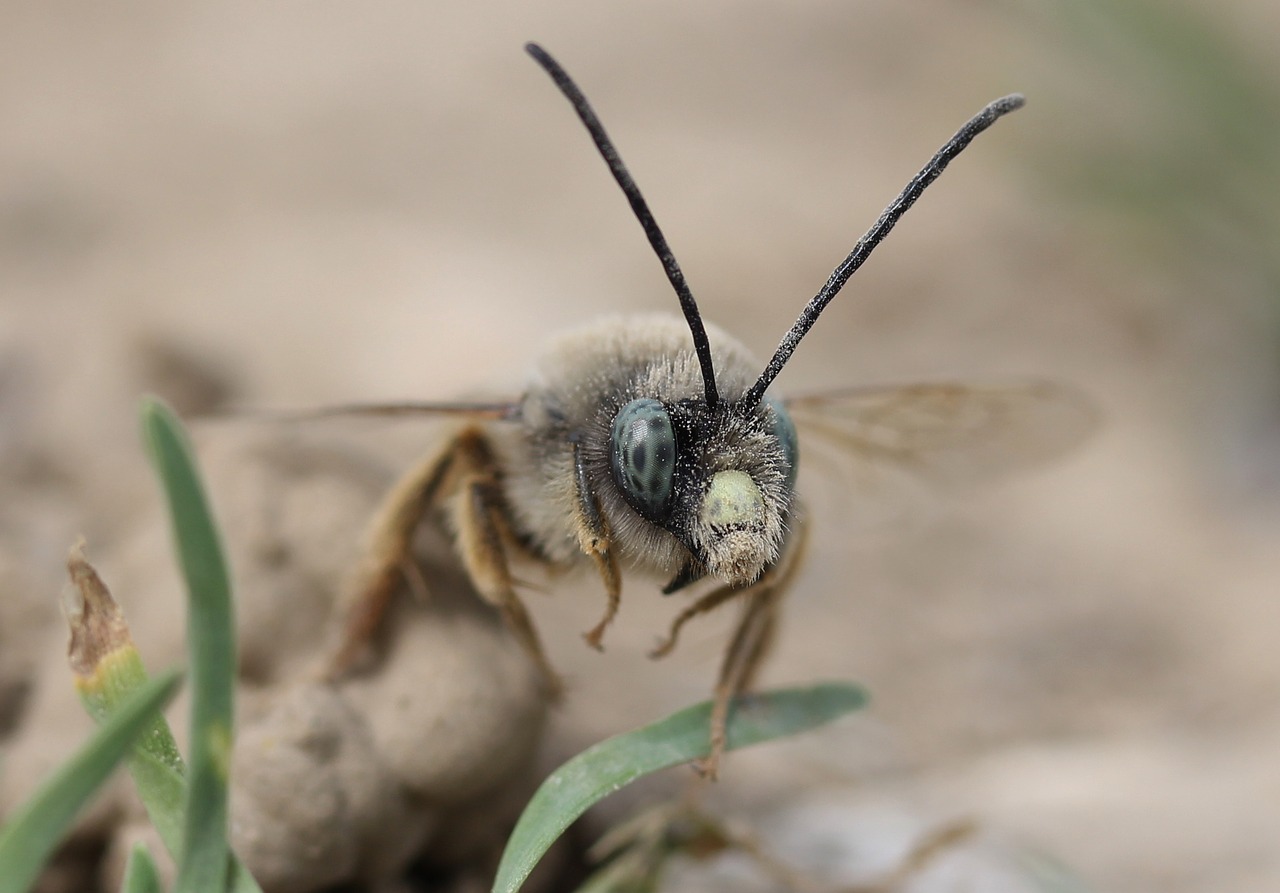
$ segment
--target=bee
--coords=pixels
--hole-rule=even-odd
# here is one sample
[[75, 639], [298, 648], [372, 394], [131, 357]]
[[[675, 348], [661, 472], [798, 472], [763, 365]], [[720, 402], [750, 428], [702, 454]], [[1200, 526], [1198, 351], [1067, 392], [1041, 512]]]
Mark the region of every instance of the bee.
[[[479, 595], [497, 608], [554, 697], [561, 686], [511, 573], [512, 558], [524, 556], [552, 567], [592, 564], [604, 585], [605, 611], [584, 639], [598, 650], [619, 608], [624, 567], [665, 581], [666, 596], [704, 581], [714, 581], [677, 613], [653, 657], [671, 652], [686, 622], [732, 601], [743, 606], [715, 682], [709, 757], [701, 768], [712, 777], [726, 745], [726, 725], [733, 698], [750, 686], [775, 635], [781, 603], [802, 560], [806, 526], [795, 487], [803, 442], [824, 441], [855, 463], [882, 463], [921, 473], [967, 451], [982, 455], [987, 436], [998, 445], [1016, 442], [1023, 458], [1048, 458], [1085, 434], [1088, 413], [1071, 392], [1048, 385], [978, 387], [955, 384], [853, 389], [790, 399], [774, 395], [769, 388], [824, 309], [921, 194], [981, 131], [1024, 103], [1018, 94], [995, 100], [964, 125], [903, 189], [801, 313], [763, 369], [731, 335], [704, 323], [690, 288], [650, 209], [586, 98], [564, 69], [539, 45], [525, 49], [551, 78], [585, 126], [639, 222], [678, 297], [683, 316], [608, 319], [561, 338], [549, 347], [521, 398], [497, 403], [415, 403], [333, 408], [324, 413], [461, 416], [467, 423], [433, 455], [405, 474], [381, 503], [333, 663], [335, 673], [351, 667], [370, 641], [407, 566], [414, 530], [425, 516], [441, 512], [453, 532], [459, 560]], [[1079, 421], [1041, 434], [1033, 427], [1036, 407], [1067, 408], [1057, 416]]]

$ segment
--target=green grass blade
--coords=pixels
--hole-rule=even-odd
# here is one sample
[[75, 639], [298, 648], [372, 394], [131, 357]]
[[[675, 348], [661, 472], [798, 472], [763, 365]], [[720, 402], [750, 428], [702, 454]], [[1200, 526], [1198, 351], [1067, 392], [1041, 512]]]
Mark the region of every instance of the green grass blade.
[[157, 834], [175, 860], [179, 858], [183, 839], [184, 816], [186, 793], [186, 781], [180, 770], [162, 758], [153, 750], [139, 745], [128, 757], [128, 767], [136, 788]]
[[235, 657], [234, 624], [229, 576], [218, 536], [184, 431], [174, 413], [159, 400], [147, 399], [142, 406], [142, 425], [153, 461], [167, 497], [177, 554], [189, 594], [187, 631], [192, 683], [192, 720], [183, 841], [175, 890], [179, 893], [205, 893], [227, 889], [244, 882], [248, 874], [238, 869], [229, 875], [230, 852], [227, 840], [227, 786], [231, 749]]
[[11, 821], [0, 833], [0, 893], [24, 893], [34, 882], [47, 859], [54, 850], [79, 809], [98, 788], [128, 751], [137, 737], [150, 727], [153, 718], [177, 690], [181, 676], [176, 670], [144, 682], [96, 732], [86, 744], [46, 782], [32, 799], [15, 813]]
[[[70, 655], [76, 685], [87, 712], [100, 724], [107, 722], [148, 678], [119, 608], [106, 586], [78, 548], [69, 557], [69, 570], [83, 600], [79, 611], [68, 617], [72, 634]], [[143, 805], [166, 849], [178, 861], [184, 845], [187, 787], [185, 766], [165, 717], [159, 713], [137, 739], [125, 760]], [[233, 862], [234, 880], [230, 888], [238, 893], [261, 893], [241, 865]]]
[[[100, 725], [108, 721], [148, 678], [142, 659], [133, 642], [123, 613], [103, 580], [85, 556], [81, 545], [75, 546], [68, 555], [68, 571], [79, 596], [78, 605], [67, 613], [70, 638], [68, 657], [76, 687], [86, 711]], [[130, 750], [126, 762], [143, 803], [164, 844], [176, 858], [182, 847], [182, 820], [186, 787], [184, 763], [164, 715], [158, 713]]]
[[163, 893], [158, 872], [153, 859], [143, 844], [137, 844], [131, 852], [126, 867], [120, 893]]
[[[572, 822], [599, 800], [645, 774], [708, 756], [711, 702], [705, 702], [638, 730], [605, 740], [570, 759], [542, 783], [521, 816], [504, 851], [492, 890], [496, 893], [515, 893], [547, 850]], [[735, 749], [794, 734], [817, 727], [865, 706], [867, 696], [861, 687], [840, 683], [830, 683], [804, 688], [782, 690], [740, 698], [732, 712], [728, 729], [728, 749]]]

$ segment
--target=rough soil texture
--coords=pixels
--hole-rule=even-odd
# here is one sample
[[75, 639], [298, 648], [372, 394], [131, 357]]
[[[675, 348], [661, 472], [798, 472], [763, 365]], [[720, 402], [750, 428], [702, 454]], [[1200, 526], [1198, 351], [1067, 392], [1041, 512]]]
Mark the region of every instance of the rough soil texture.
[[[981, 837], [910, 890], [1027, 889], [1011, 876], [1022, 852], [1051, 853], [1101, 890], [1173, 893], [1269, 893], [1280, 886], [1280, 674], [1274, 648], [1280, 568], [1274, 342], [1258, 308], [1234, 298], [1251, 277], [1224, 258], [1155, 263], [1110, 219], [1093, 218], [1044, 182], [1077, 137], [1097, 130], [1140, 153], [1161, 136], [1112, 97], [1108, 76], [1049, 25], [999, 5], [808, 4], [503, 4], [477, 11], [392, 2], [348, 6], [146, 5], [124, 11], [70, 1], [0, 11], [0, 599], [0, 787], [10, 799], [87, 732], [68, 683], [58, 608], [66, 549], [80, 533], [155, 667], [180, 659], [182, 617], [176, 577], [134, 424], [137, 395], [156, 390], [190, 417], [227, 405], [290, 408], [360, 401], [514, 396], [546, 337], [599, 314], [676, 308], [642, 236], [567, 107], [519, 47], [537, 38], [577, 76], [634, 168], [708, 316], [766, 357], [795, 313], [920, 162], [987, 99], [1019, 88], [1031, 101], [958, 161], [827, 312], [775, 386], [782, 393], [869, 382], [1031, 375], [1071, 382], [1095, 395], [1108, 421], [1094, 442], [1054, 468], [924, 510], [832, 483], [816, 461], [801, 470], [815, 531], [765, 683], [851, 677], [874, 692], [870, 714], [815, 736], [730, 757], [714, 800], [792, 863], [847, 884], [891, 863], [920, 834], [963, 815], [977, 819]], [[198, 437], [240, 585], [245, 687], [241, 750], [278, 722], [277, 746], [312, 753], [360, 707], [366, 747], [414, 755], [415, 728], [302, 684], [379, 489], [445, 433], [429, 423], [333, 423], [294, 434], [206, 422]], [[541, 765], [707, 695], [732, 617], [707, 617], [663, 663], [643, 657], [678, 606], [645, 580], [630, 580], [604, 656], [580, 642], [602, 607], [597, 583], [542, 579], [527, 598], [570, 689], [546, 731], [513, 750], [454, 689], [412, 709], [496, 740], [464, 792], [437, 790], [430, 769], [402, 763], [373, 779], [332, 760], [306, 803], [317, 834], [334, 830], [324, 798], [347, 785], [413, 800], [454, 797], [510, 816]], [[530, 731], [543, 721], [522, 664], [491, 616], [467, 601], [404, 625], [405, 677], [382, 696], [415, 698], [413, 651], [476, 636], [457, 660], [482, 665]], [[1243, 52], [1271, 45], [1278, 26], [1272, 4], [1241, 1], [1212, 9]], [[671, 877], [671, 889], [768, 889], [732, 859], [691, 867]], [[386, 875], [405, 851], [345, 839], [332, 856], [364, 879]], [[251, 800], [256, 774], [289, 777], [264, 757], [237, 764], [243, 815], [273, 811]], [[489, 846], [459, 821], [434, 839], [458, 859]], [[396, 826], [407, 849], [431, 841], [439, 817], [420, 810]], [[683, 782], [675, 773], [603, 810], [598, 823]], [[88, 821], [132, 839], [117, 801], [104, 801]]]
[[[501, 623], [460, 578], [446, 542], [427, 531], [422, 539], [421, 574], [433, 583], [428, 601], [415, 604], [404, 591], [363, 667], [333, 682], [324, 682], [346, 584], [358, 555], [362, 526], [390, 481], [368, 459], [296, 436], [226, 424], [205, 431], [198, 446], [235, 568], [242, 687], [233, 769], [231, 837], [237, 852], [266, 890], [304, 893], [355, 881], [380, 890], [422, 857], [444, 872], [461, 866], [465, 877], [490, 868], [509, 828], [536, 783], [534, 764], [548, 710], [535, 672]], [[9, 738], [0, 783], [0, 804], [5, 811], [22, 801], [87, 731], [77, 697], [68, 683], [59, 641], [66, 634], [53, 627], [37, 636], [45, 647], [15, 733]], [[103, 574], [117, 580], [138, 649], [158, 666], [181, 661], [184, 627], [178, 585], [164, 560], [165, 523], [158, 517], [108, 555]], [[121, 783], [99, 801], [81, 831], [86, 839], [108, 833], [111, 855], [104, 869], [108, 889], [117, 889], [128, 844], [146, 833], [147, 822], [127, 785]]]

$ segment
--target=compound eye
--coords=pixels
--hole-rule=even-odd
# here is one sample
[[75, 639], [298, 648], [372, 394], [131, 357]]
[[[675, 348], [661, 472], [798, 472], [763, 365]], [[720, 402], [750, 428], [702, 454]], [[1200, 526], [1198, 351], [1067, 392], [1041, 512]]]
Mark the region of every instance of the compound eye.
[[793, 490], [798, 470], [799, 450], [797, 433], [793, 422], [781, 401], [767, 396], [764, 401], [771, 409], [773, 420], [773, 433], [778, 439], [788, 466], [786, 477], [786, 484], [789, 490]]
[[671, 494], [676, 452], [676, 439], [670, 417], [664, 405], [658, 400], [646, 398], [631, 401], [620, 409], [614, 419], [611, 436], [612, 471], [615, 482], [631, 506], [649, 521], [659, 525], [665, 518]]

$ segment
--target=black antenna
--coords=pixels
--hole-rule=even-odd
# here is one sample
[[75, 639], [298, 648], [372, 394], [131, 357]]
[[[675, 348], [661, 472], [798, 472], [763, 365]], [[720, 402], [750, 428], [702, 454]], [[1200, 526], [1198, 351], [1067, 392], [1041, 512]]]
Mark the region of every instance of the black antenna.
[[1021, 107], [1025, 102], [1024, 96], [1013, 94], [994, 101], [968, 122], [941, 148], [882, 213], [876, 222], [859, 241], [849, 255], [833, 272], [826, 283], [804, 309], [795, 323], [782, 340], [777, 350], [757, 381], [742, 400], [747, 407], [755, 405], [792, 355], [800, 341], [812, 327], [820, 314], [928, 186], [936, 180], [951, 161], [962, 152], [975, 137], [1004, 115]]
[[704, 383], [705, 399], [709, 408], [714, 408], [719, 402], [709, 341], [696, 303], [677, 261], [642, 195], [588, 101], [564, 69], [537, 43], [527, 43], [525, 49], [548, 74], [570, 103], [585, 126], [614, 178], [624, 193], [677, 294], [683, 312], [691, 332]]

